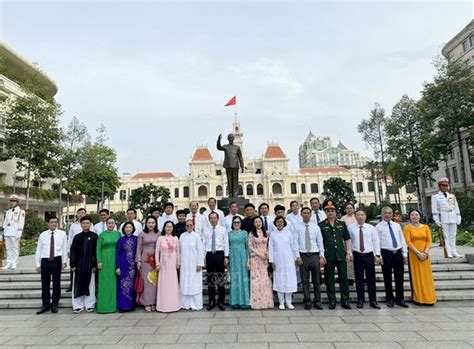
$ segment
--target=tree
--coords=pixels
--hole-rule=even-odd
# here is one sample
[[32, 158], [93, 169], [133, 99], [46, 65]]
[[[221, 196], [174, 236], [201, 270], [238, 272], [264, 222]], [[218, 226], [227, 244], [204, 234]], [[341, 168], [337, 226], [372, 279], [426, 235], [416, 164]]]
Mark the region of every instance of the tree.
[[5, 152], [0, 155], [0, 160], [4, 161], [11, 159], [15, 159], [17, 163], [17, 170], [26, 172], [26, 209], [29, 208], [30, 187], [32, 177], [44, 178], [52, 176], [57, 165], [56, 161], [59, 154], [59, 149], [60, 131], [58, 125], [58, 119], [61, 113], [61, 107], [53, 100], [46, 101], [31, 93], [27, 93], [25, 96], [19, 97], [2, 102], [2, 107], [6, 117]]
[[343, 214], [347, 203], [356, 203], [354, 192], [352, 188], [351, 184], [339, 177], [333, 177], [325, 181], [323, 187], [324, 190], [322, 194], [329, 198], [333, 200], [337, 208], [337, 213]]
[[[87, 146], [90, 146], [90, 137], [87, 130], [87, 127], [74, 116], [66, 128], [67, 129], [62, 130], [61, 142], [58, 175], [60, 182], [60, 191], [65, 190], [67, 194], [66, 211], [66, 216], [69, 217], [69, 194], [72, 194], [76, 192], [80, 189], [76, 180], [77, 178], [77, 172], [80, 168], [81, 162], [80, 160]], [[59, 213], [61, 216], [62, 211], [60, 199]]]
[[[438, 169], [439, 147], [432, 144], [432, 139], [433, 123], [428, 120], [421, 114], [417, 103], [406, 95], [403, 96], [392, 109], [392, 113], [385, 123], [385, 129], [387, 137], [387, 152], [393, 159], [387, 169], [395, 182], [401, 185], [410, 186], [416, 186], [417, 190], [418, 201], [419, 205], [425, 196], [424, 191], [424, 178], [429, 178], [434, 171]], [[422, 210], [424, 210], [426, 205], [422, 205]]]
[[363, 141], [370, 147], [372, 148], [376, 159], [380, 158], [381, 160], [382, 174], [385, 186], [385, 194], [387, 201], [389, 200], [387, 176], [386, 173], [386, 141], [387, 139], [385, 131], [385, 127], [386, 119], [384, 110], [379, 103], [375, 103], [375, 107], [371, 110], [369, 119], [364, 119], [358, 126], [358, 132], [361, 133]]
[[432, 82], [425, 83], [422, 93], [421, 108], [424, 115], [429, 120], [436, 125], [436, 134], [431, 145], [437, 144], [441, 146], [445, 155], [449, 152], [452, 142], [455, 142], [459, 150], [460, 178], [464, 192], [467, 192], [465, 157], [464, 139], [462, 133], [473, 127], [474, 123], [474, 80], [473, 73], [467, 62], [458, 61], [454, 62], [449, 62], [445, 60], [441, 60], [436, 63], [437, 72]]
[[117, 156], [115, 150], [104, 144], [105, 140], [105, 129], [102, 124], [98, 130], [99, 136], [94, 144], [86, 146], [81, 158], [80, 168], [75, 174], [74, 182], [80, 190], [82, 194], [96, 201], [98, 211], [108, 197], [112, 199], [121, 183], [115, 165]]
[[[374, 188], [374, 196], [375, 204], [377, 204], [377, 202], [381, 202], [384, 200], [381, 196], [380, 185], [380, 175], [382, 171], [381, 168], [380, 164], [376, 161], [371, 160], [365, 166], [364, 165], [365, 169], [369, 170], [371, 175], [370, 175], [369, 179], [374, 183], [374, 187], [376, 186], [377, 189]], [[377, 200], [377, 193], [379, 194], [379, 198]]]
[[141, 210], [142, 216], [145, 216], [150, 208], [155, 207], [163, 207], [168, 201], [170, 197], [169, 189], [161, 186], [159, 187], [153, 184], [144, 184], [143, 186], [133, 190], [130, 196], [130, 207]]

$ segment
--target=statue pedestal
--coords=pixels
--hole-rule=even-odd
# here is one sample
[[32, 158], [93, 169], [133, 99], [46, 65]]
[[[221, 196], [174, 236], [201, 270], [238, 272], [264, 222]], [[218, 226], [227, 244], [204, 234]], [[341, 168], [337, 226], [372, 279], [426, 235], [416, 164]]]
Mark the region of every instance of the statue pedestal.
[[242, 216], [243, 214], [245, 205], [250, 202], [250, 200], [243, 197], [239, 197], [235, 198], [224, 198], [220, 200], [218, 200], [218, 208], [222, 210], [226, 216], [229, 212], [229, 204], [234, 201], [237, 202], [239, 208], [239, 212]]

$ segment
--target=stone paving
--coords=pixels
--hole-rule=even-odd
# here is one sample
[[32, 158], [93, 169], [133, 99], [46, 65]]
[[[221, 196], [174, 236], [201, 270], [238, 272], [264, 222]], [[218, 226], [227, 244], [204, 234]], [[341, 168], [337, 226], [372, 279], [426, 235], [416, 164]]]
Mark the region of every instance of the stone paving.
[[380, 348], [474, 348], [474, 302], [441, 302], [432, 307], [421, 307], [410, 304], [410, 309], [388, 308], [383, 305], [381, 310], [368, 309], [304, 310], [298, 305], [295, 310], [235, 311], [228, 308], [224, 311], [182, 311], [170, 314], [146, 313], [140, 309], [130, 313], [101, 314], [91, 313], [74, 314], [69, 309], [61, 309], [58, 314], [48, 313], [36, 316], [31, 310], [0, 310], [0, 348], [214, 348], [342, 348], [364, 348], [376, 346]]

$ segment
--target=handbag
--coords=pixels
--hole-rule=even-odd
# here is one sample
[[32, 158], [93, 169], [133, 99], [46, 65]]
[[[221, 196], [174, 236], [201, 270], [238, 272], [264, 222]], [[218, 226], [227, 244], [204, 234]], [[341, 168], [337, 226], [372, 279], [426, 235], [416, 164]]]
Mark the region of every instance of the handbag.
[[139, 270], [137, 274], [137, 278], [135, 279], [134, 286], [134, 291], [138, 294], [143, 293], [144, 289], [144, 282], [142, 278], [141, 277], [141, 270]]

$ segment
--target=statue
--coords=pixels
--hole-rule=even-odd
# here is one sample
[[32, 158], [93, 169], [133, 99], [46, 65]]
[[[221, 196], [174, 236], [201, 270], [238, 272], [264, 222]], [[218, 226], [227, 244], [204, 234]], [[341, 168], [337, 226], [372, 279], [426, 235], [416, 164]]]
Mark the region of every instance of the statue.
[[227, 138], [229, 143], [225, 145], [221, 145], [222, 134], [219, 134], [217, 142], [217, 149], [225, 152], [225, 156], [223, 166], [226, 170], [229, 197], [233, 198], [238, 196], [238, 187], [239, 167], [243, 173], [244, 171], [244, 166], [243, 159], [240, 147], [234, 144], [234, 140], [235, 138], [234, 134], [229, 134]]

